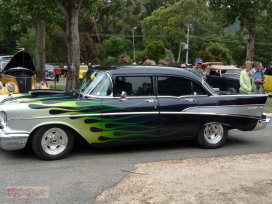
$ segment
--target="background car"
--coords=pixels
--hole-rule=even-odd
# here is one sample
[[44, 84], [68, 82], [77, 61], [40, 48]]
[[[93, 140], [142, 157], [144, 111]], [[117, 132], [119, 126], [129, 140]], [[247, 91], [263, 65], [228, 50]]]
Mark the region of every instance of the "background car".
[[45, 64], [45, 80], [54, 80], [54, 65], [49, 64]]
[[240, 75], [241, 69], [234, 66], [220, 65], [212, 65], [207, 67], [206, 76], [206, 80], [211, 86], [215, 88], [219, 88], [220, 91], [224, 91], [229, 93], [232, 94], [236, 94], [239, 92], [240, 84]]
[[49, 85], [45, 82], [37, 82], [36, 79], [36, 72], [32, 57], [30, 55], [27, 51], [23, 50], [18, 52], [10, 59], [10, 60], [3, 69], [1, 73], [0, 88], [0, 94], [21, 93], [28, 93], [30, 90], [35, 89], [49, 89]]
[[88, 66], [86, 65], [80, 65], [79, 75], [79, 79], [82, 79], [86, 74], [88, 70]]
[[268, 67], [270, 68], [266, 68], [264, 72], [265, 77], [266, 81], [263, 85], [264, 90], [269, 93], [272, 93], [272, 67]]

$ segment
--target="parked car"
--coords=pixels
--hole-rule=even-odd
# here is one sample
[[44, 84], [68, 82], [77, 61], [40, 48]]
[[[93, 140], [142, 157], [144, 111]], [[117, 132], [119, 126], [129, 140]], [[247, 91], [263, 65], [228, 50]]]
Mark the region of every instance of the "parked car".
[[54, 74], [54, 65], [49, 64], [45, 64], [45, 80], [54, 80], [55, 75]]
[[16, 150], [24, 148], [28, 142], [40, 159], [51, 160], [64, 158], [71, 150], [75, 141], [95, 146], [115, 145], [187, 139], [195, 139], [202, 148], [219, 148], [227, 141], [228, 130], [233, 129], [244, 131], [251, 131], [265, 128], [270, 120], [263, 111], [268, 95], [218, 95], [203, 79], [188, 71], [176, 68], [147, 66], [126, 66], [120, 69], [102, 70], [107, 68], [99, 67], [88, 72], [74, 91], [68, 92], [53, 90], [34, 90], [27, 94], [21, 94], [9, 96], [0, 96], [0, 148], [7, 150]]
[[266, 68], [264, 72], [265, 77], [266, 81], [263, 85], [264, 90], [269, 93], [272, 93], [272, 67], [268, 67], [270, 68]]
[[239, 92], [240, 84], [239, 82], [241, 69], [234, 66], [220, 65], [212, 65], [208, 67], [207, 66], [206, 76], [206, 80], [211, 86], [215, 88], [219, 88], [220, 91], [224, 91], [229, 93], [232, 94], [236, 94]]
[[32, 89], [49, 89], [49, 85], [45, 82], [37, 82], [36, 79], [36, 72], [34, 64], [30, 54], [27, 51], [23, 50], [16, 53], [5, 66], [1, 73], [0, 88], [0, 94], [19, 93], [27, 93]]
[[201, 64], [201, 67], [204, 73], [206, 72], [208, 67], [212, 65], [224, 65], [223, 62], [205, 62]]
[[82, 79], [86, 74], [88, 70], [88, 66], [86, 65], [80, 65], [79, 78], [80, 79]]

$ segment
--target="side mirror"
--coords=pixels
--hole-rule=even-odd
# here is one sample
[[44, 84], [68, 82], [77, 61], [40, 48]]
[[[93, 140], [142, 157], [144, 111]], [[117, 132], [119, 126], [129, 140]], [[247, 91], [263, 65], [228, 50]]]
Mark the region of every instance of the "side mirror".
[[125, 99], [127, 97], [127, 93], [124, 91], [122, 91], [120, 97], [121, 99]]

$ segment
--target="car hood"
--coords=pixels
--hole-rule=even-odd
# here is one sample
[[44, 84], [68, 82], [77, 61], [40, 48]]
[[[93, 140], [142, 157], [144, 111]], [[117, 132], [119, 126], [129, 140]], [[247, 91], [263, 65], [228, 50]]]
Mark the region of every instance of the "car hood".
[[31, 57], [30, 53], [24, 50], [17, 52], [11, 59], [8, 64], [7, 64], [3, 70], [8, 70], [12, 68], [21, 67], [26, 68], [30, 70], [35, 71], [35, 68], [32, 57]]

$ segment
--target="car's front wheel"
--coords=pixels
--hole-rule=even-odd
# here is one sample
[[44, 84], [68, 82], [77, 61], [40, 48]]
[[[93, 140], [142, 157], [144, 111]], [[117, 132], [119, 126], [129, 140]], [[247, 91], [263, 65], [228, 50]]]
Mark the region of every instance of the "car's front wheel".
[[38, 130], [34, 132], [31, 143], [33, 151], [42, 159], [47, 160], [56, 160], [61, 159], [68, 155], [72, 148], [74, 143], [74, 136], [72, 131], [71, 131], [66, 127], [58, 125], [47, 125], [49, 126], [44, 126], [39, 128]]
[[198, 142], [201, 147], [206, 148], [216, 148], [220, 147], [226, 142], [228, 133], [228, 129], [224, 126], [216, 123], [217, 124], [209, 124], [203, 127], [199, 133], [197, 139]]

